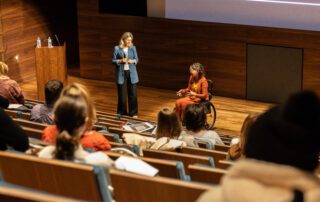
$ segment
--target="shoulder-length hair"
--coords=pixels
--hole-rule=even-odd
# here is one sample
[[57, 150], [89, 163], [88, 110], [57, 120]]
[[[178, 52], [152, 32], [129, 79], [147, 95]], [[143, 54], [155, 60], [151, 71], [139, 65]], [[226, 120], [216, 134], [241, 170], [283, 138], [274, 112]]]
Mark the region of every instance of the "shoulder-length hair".
[[239, 138], [240, 139], [238, 143], [234, 145], [231, 146], [228, 152], [230, 160], [236, 160], [243, 156], [244, 149], [250, 129], [255, 122], [259, 115], [258, 113], [253, 113], [255, 114], [249, 114], [245, 119], [242, 126], [241, 131]]
[[162, 108], [158, 114], [157, 127], [157, 129], [156, 134], [158, 139], [162, 137], [168, 137], [173, 139], [177, 139], [179, 136], [181, 132], [182, 128], [181, 129], [181, 124], [177, 116], [176, 112], [173, 111], [167, 108]]
[[[124, 33], [123, 33], [120, 39], [119, 43], [119, 47], [123, 48], [125, 43], [124, 41], [128, 38], [130, 38], [128, 37], [132, 38], [133, 41], [133, 34], [130, 32], [126, 32]], [[132, 45], [130, 46], [133, 46], [133, 42]]]

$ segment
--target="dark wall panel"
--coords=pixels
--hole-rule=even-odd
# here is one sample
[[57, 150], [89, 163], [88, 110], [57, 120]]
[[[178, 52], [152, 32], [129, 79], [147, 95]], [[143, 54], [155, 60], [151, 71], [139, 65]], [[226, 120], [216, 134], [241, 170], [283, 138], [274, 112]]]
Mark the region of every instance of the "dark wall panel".
[[301, 49], [278, 47], [273, 46], [255, 45], [250, 44], [248, 47], [247, 78], [247, 98], [249, 99], [268, 102], [281, 103], [285, 101], [289, 95], [295, 92], [301, 91], [302, 87], [302, 72], [303, 50]]

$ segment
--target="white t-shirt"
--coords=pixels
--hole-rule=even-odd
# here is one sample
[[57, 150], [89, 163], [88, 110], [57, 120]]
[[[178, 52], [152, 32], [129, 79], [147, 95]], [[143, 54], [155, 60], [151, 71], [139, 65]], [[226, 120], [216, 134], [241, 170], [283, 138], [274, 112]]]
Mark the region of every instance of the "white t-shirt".
[[201, 140], [210, 141], [214, 147], [215, 144], [219, 144], [224, 145], [224, 144], [220, 137], [216, 132], [211, 130], [206, 130], [208, 131], [203, 131], [198, 134], [188, 134], [188, 131], [183, 131], [180, 136], [179, 139], [180, 140], [186, 142], [187, 146], [196, 147], [197, 147], [196, 141], [194, 140]]
[[[123, 47], [124, 55], [125, 53], [127, 60], [128, 58], [128, 47], [124, 48]], [[129, 70], [129, 65], [130, 64], [126, 63], [124, 65], [124, 70]]]

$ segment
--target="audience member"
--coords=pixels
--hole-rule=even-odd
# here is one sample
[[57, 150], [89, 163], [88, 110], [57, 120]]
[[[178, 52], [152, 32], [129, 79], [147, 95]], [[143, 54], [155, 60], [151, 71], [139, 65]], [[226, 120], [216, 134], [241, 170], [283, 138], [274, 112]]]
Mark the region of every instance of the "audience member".
[[[242, 157], [243, 157], [243, 151], [249, 131], [253, 123], [254, 123], [258, 116], [257, 114], [252, 114], [248, 115], [244, 121], [241, 130], [240, 136], [241, 137], [232, 139], [230, 148], [228, 152], [228, 159], [232, 160], [236, 160]], [[234, 144], [232, 143], [235, 142]]]
[[5, 113], [3, 109], [0, 108], [0, 126], [1, 130], [0, 135], [0, 150], [6, 150], [9, 146], [9, 148], [13, 148], [15, 150], [24, 152], [25, 151], [29, 148], [29, 142], [28, 137], [24, 132], [20, 126], [16, 125], [10, 117]]
[[7, 65], [3, 62], [0, 62], [0, 96], [4, 97], [5, 98], [10, 102], [8, 103], [17, 104], [24, 104], [24, 97], [21, 89], [17, 82], [9, 78], [7, 74], [8, 74], [9, 69]]
[[198, 147], [198, 146], [197, 142], [201, 141], [210, 143], [213, 147], [215, 144], [219, 144], [224, 145], [224, 144], [220, 137], [215, 131], [211, 130], [207, 130], [205, 129], [206, 121], [206, 114], [203, 106], [199, 104], [191, 104], [186, 107], [186, 110], [184, 116], [184, 120], [186, 128], [186, 130], [182, 132], [181, 137], [180, 135], [179, 140], [185, 141], [187, 145], [193, 147]]
[[309, 92], [304, 92], [292, 95], [285, 105], [272, 108], [258, 118], [251, 128], [245, 145], [244, 152], [246, 159], [240, 160], [233, 166], [223, 178], [220, 186], [203, 194], [199, 201], [280, 201], [311, 202], [320, 201], [320, 180], [314, 172], [319, 165], [320, 138], [319, 134], [320, 124], [320, 101], [316, 94]]
[[89, 153], [83, 149], [83, 148], [80, 144], [80, 140], [81, 136], [85, 133], [89, 119], [88, 118], [88, 108], [86, 100], [81, 96], [69, 96], [67, 95], [60, 98], [56, 104], [54, 110], [54, 119], [58, 130], [58, 134], [54, 145], [47, 146], [43, 150], [38, 153], [38, 156], [42, 158], [55, 159], [68, 160], [77, 162], [81, 162], [98, 165], [105, 167], [109, 167], [113, 163], [111, 159], [105, 154], [101, 152]]
[[[68, 96], [81, 96], [85, 101], [88, 107], [86, 109], [88, 110], [87, 115], [86, 127], [84, 128], [86, 129], [84, 134], [82, 134], [80, 141], [81, 145], [86, 148], [92, 149], [96, 151], [101, 151], [110, 150], [111, 146], [108, 140], [101, 134], [93, 130], [92, 129], [93, 126], [96, 120], [96, 113], [94, 105], [89, 94], [87, 90], [84, 86], [80, 84], [75, 83], [68, 86], [62, 91], [61, 96], [61, 97]], [[43, 133], [42, 140], [52, 143], [54, 143], [55, 142], [58, 131], [56, 126], [48, 126], [48, 127], [44, 129]]]
[[177, 140], [181, 132], [181, 124], [175, 112], [167, 108], [163, 108], [158, 114], [157, 121], [156, 138], [151, 137], [147, 137], [135, 134], [128, 133], [124, 135], [126, 143], [131, 144], [138, 145], [141, 150], [146, 148], [150, 149], [167, 150], [173, 150], [179, 147], [187, 145], [182, 141]]
[[38, 104], [33, 107], [30, 114], [30, 120], [33, 121], [41, 123], [50, 124], [50, 125], [54, 124], [53, 119], [53, 112], [52, 114], [54, 104], [58, 99], [62, 90], [63, 90], [63, 84], [61, 81], [57, 80], [51, 80], [46, 83], [45, 90], [45, 97], [46, 103], [44, 104]]

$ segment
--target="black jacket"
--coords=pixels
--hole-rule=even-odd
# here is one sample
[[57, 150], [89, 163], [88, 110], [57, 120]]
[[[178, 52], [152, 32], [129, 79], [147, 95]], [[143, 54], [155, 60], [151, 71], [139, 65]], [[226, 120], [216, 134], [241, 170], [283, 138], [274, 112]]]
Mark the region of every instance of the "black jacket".
[[5, 113], [3, 109], [0, 109], [0, 150], [6, 150], [8, 145], [9, 146], [18, 151], [22, 151], [22, 152], [26, 151], [29, 147], [29, 142], [28, 137], [25, 133], [20, 126], [16, 125], [10, 117]]

